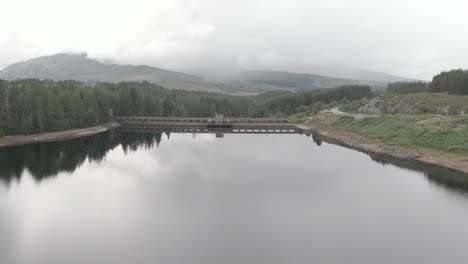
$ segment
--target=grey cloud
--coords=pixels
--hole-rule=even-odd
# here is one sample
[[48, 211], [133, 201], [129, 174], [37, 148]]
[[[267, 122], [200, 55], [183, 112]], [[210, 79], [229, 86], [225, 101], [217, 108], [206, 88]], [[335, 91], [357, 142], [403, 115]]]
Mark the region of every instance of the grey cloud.
[[[32, 12], [21, 17], [27, 22], [8, 23], [16, 16], [15, 12], [0, 19], [0, 66], [5, 66], [13, 62], [35, 56], [67, 51], [87, 51], [92, 57], [115, 60], [120, 63], [145, 64], [179, 70], [208, 69], [264, 69], [302, 71], [310, 71], [314, 65], [346, 65], [415, 78], [430, 79], [433, 74], [445, 69], [466, 67], [468, 35], [464, 34], [468, 25], [464, 12], [468, 9], [468, 2], [456, 0], [441, 1], [431, 0], [357, 1], [335, 0], [295, 0], [246, 1], [208, 0], [203, 1], [177, 0], [173, 1], [155, 0], [121, 1], [114, 5], [110, 0], [94, 7], [92, 1], [85, 0], [83, 5], [89, 4], [94, 10], [82, 8], [83, 14], [70, 14], [69, 19], [62, 20], [57, 24], [57, 19], [67, 17], [55, 15], [66, 11], [64, 5], [56, 5], [56, 0], [47, 0], [36, 6], [40, 12]], [[9, 1], [6, 5], [19, 12], [18, 2]]]

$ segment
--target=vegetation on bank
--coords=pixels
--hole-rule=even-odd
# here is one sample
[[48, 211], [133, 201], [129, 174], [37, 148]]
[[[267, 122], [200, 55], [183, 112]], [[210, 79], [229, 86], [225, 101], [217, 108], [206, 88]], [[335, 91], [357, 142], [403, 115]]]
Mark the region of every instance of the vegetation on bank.
[[[445, 93], [419, 93], [417, 94], [408, 94], [404, 95], [392, 94], [386, 94], [381, 97], [391, 105], [403, 104], [410, 105], [417, 108], [421, 110], [420, 112], [424, 114], [427, 113], [437, 113], [439, 109], [439, 114], [459, 115], [464, 112], [468, 113], [468, 95], [452, 95]], [[447, 110], [447, 113], [442, 113], [443, 108]]]
[[347, 112], [357, 112], [365, 114], [430, 114], [453, 115], [462, 115], [468, 112], [468, 95], [461, 96], [459, 95], [450, 95], [446, 93], [424, 93], [406, 94], [387, 93], [378, 95], [357, 111], [344, 111]]
[[406, 116], [400, 115], [384, 115], [380, 117], [356, 118], [352, 116], [334, 117], [327, 117], [333, 119], [328, 123], [333, 126], [371, 138], [380, 140], [388, 144], [414, 148], [420, 147], [427, 148], [449, 152], [454, 152], [468, 155], [468, 116], [417, 115]]
[[360, 99], [350, 100], [346, 97], [341, 100], [332, 100], [325, 103], [313, 104], [308, 107], [298, 107], [293, 115], [313, 115], [320, 110], [335, 108], [348, 113], [344, 115], [326, 114], [319, 114], [312, 117], [316, 122], [339, 129], [359, 134], [368, 138], [378, 140], [390, 145], [401, 146], [411, 148], [422, 148], [460, 154], [465, 158], [468, 152], [468, 71], [462, 70], [453, 70], [436, 75], [430, 83], [420, 82], [402, 82], [390, 84], [387, 88], [387, 92], [376, 96], [369, 100], [372, 95], [367, 95]]
[[401, 146], [411, 148], [423, 148], [461, 154], [464, 158], [468, 153], [468, 106], [468, 71], [462, 70], [454, 70], [447, 72], [443, 72], [435, 76], [431, 83], [417, 82], [402, 82], [389, 84], [386, 93], [380, 94], [370, 100], [361, 99], [350, 102], [345, 100], [334, 102], [329, 105], [349, 114], [343, 115], [320, 114], [313, 117], [317, 122], [343, 130], [356, 133], [371, 139], [378, 140], [390, 145]]

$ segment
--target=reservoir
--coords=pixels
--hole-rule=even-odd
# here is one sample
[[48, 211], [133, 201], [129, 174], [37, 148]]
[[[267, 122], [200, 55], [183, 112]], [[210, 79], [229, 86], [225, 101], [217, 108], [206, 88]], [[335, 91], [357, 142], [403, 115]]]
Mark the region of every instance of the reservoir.
[[72, 140], [12, 147], [0, 150], [0, 263], [27, 264], [92, 263], [156, 263], [173, 264], [198, 263], [202, 264], [269, 263], [467, 263], [468, 227], [468, 176], [450, 170], [370, 155], [321, 141], [315, 137], [296, 134], [225, 134], [221, 139], [212, 134], [121, 133], [116, 130], [94, 136]]

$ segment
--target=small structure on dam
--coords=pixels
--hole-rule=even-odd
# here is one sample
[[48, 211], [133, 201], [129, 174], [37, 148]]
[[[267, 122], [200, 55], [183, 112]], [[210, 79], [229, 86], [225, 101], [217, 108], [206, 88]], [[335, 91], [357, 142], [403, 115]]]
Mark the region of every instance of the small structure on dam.
[[229, 119], [225, 120], [224, 117], [224, 115], [220, 114], [216, 114], [214, 119], [210, 119], [207, 125], [208, 128], [232, 128], [232, 124], [230, 120]]

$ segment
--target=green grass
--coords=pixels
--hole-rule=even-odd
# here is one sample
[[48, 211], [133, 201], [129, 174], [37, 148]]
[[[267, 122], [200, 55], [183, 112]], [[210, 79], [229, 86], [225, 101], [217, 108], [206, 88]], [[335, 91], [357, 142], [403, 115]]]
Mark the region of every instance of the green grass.
[[373, 139], [378, 139], [383, 141], [388, 144], [414, 148], [421, 147], [445, 151], [447, 152], [468, 153], [468, 128], [460, 128], [458, 124], [468, 124], [468, 117], [424, 115], [406, 116], [391, 115], [378, 118], [367, 118], [358, 120], [351, 117], [342, 117], [338, 119], [334, 125], [349, 131], [357, 133]]

